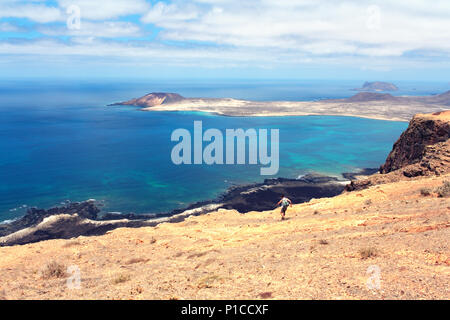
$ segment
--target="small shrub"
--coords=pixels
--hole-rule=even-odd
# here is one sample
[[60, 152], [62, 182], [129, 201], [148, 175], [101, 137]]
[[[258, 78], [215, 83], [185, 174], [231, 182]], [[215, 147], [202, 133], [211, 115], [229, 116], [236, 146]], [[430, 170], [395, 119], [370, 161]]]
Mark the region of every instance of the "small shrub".
[[326, 245], [330, 243], [326, 240], [324, 239], [320, 239], [322, 240], [319, 240], [319, 244], [324, 245]]
[[446, 197], [450, 196], [450, 181], [444, 181], [442, 186], [440, 186], [435, 190], [437, 193], [439, 197]]
[[363, 248], [359, 250], [359, 253], [361, 257], [361, 259], [367, 259], [371, 257], [374, 257], [378, 255], [378, 253], [376, 249], [372, 247], [366, 247], [368, 248]]
[[365, 205], [370, 206], [372, 204], [372, 200], [370, 199], [369, 199], [365, 201]]
[[313, 214], [315, 215], [319, 214], [319, 211], [317, 210], [315, 210]]
[[128, 275], [121, 274], [121, 275], [116, 276], [112, 281], [113, 284], [118, 284], [126, 282], [130, 280], [132, 278]]
[[432, 191], [432, 189], [428, 188], [422, 188], [421, 187], [420, 192], [422, 196], [427, 196], [431, 195]]
[[42, 278], [46, 279], [57, 278], [63, 278], [67, 276], [66, 270], [65, 266], [54, 261], [48, 263], [45, 268], [42, 272]]

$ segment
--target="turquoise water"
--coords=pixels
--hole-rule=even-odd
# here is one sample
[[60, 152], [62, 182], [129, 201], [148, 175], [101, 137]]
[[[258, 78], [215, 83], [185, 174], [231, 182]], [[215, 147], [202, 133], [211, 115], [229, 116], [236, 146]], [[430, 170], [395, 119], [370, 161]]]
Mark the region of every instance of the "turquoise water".
[[115, 101], [117, 93], [110, 91], [112, 97], [105, 97], [106, 88], [97, 98], [98, 92], [90, 92], [84, 88], [79, 89], [82, 94], [77, 95], [72, 91], [66, 93], [60, 87], [57, 93], [51, 89], [36, 94], [38, 98], [32, 98], [9, 91], [0, 91], [3, 103], [0, 107], [2, 114], [0, 124], [0, 220], [11, 219], [24, 214], [25, 206], [50, 207], [66, 200], [80, 201], [92, 198], [104, 201], [106, 211], [145, 213], [170, 211], [194, 202], [216, 197], [231, 185], [253, 182], [262, 182], [268, 176], [261, 176], [259, 165], [174, 165], [170, 159], [171, 150], [176, 143], [170, 141], [171, 132], [179, 127], [193, 131], [193, 121], [202, 120], [204, 130], [215, 127], [223, 132], [228, 128], [280, 129], [280, 169], [276, 177], [286, 177], [295, 178], [308, 172], [321, 172], [329, 174], [337, 174], [367, 167], [377, 167], [383, 162], [398, 137], [407, 126], [406, 122], [392, 122], [349, 117], [324, 116], [251, 118], [245, 117], [224, 117], [198, 113], [172, 112], [144, 112], [132, 107], [105, 107], [106, 103]]

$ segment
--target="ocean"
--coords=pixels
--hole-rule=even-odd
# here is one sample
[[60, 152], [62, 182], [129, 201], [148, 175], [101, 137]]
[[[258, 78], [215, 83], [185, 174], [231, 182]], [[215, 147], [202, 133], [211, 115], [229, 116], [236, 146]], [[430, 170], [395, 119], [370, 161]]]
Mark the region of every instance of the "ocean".
[[[281, 117], [226, 117], [194, 112], [141, 112], [139, 108], [122, 106], [107, 107], [111, 103], [126, 100], [152, 92], [175, 92], [188, 97], [227, 97], [257, 100], [311, 100], [348, 97], [356, 93], [349, 89], [362, 86], [361, 81], [259, 81], [227, 80], [211, 82], [191, 81], [119, 81], [115, 80], [61, 81], [46, 80], [0, 80], [0, 221], [18, 218], [30, 207], [48, 208], [69, 201], [98, 200], [104, 204], [103, 211], [129, 213], [161, 213], [184, 207], [194, 202], [215, 198], [232, 185], [261, 182], [266, 178], [277, 177], [295, 178], [310, 172], [316, 172], [332, 175], [354, 171], [360, 168], [375, 168], [382, 164], [407, 123], [335, 116]], [[174, 165], [171, 160], [171, 150], [176, 143], [170, 140], [171, 133], [178, 128], [193, 130], [193, 121], [202, 121], [204, 129], [215, 128], [222, 130], [230, 128], [280, 129], [280, 169], [276, 176], [260, 176], [260, 165]], [[397, 84], [401, 89], [396, 95], [419, 95], [439, 93], [448, 90], [448, 84], [407, 83]]]

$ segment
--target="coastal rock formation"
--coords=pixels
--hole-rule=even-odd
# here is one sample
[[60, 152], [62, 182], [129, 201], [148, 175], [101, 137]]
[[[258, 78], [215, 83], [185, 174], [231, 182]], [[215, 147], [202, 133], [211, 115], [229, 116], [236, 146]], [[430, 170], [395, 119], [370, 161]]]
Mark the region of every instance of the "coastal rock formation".
[[375, 81], [377, 82], [365, 82], [362, 87], [363, 88], [358, 88], [352, 90], [361, 91], [397, 91], [399, 88], [395, 85], [391, 83], [385, 82]]
[[162, 214], [122, 214], [108, 213], [99, 215], [100, 210], [92, 199], [84, 202], [71, 203], [65, 206], [53, 208], [47, 210], [31, 208], [25, 216], [10, 223], [0, 224], [0, 246], [6, 246], [29, 243], [52, 239], [67, 239], [79, 236], [101, 235], [111, 230], [122, 227], [135, 228], [150, 226], [155, 226], [161, 223], [170, 223], [179, 222], [192, 215], [200, 215], [210, 212], [219, 208], [234, 209], [242, 213], [257, 210], [271, 210], [279, 200], [281, 195], [286, 195], [296, 203], [306, 202], [314, 198], [328, 197], [340, 194], [345, 186], [334, 178], [314, 174], [310, 174], [298, 179], [267, 179], [262, 183], [232, 187], [216, 199], [199, 202], [193, 204], [183, 209], [176, 209], [171, 212]]
[[[138, 228], [142, 227], [155, 226], [161, 223], [172, 223], [184, 221], [187, 217], [199, 215], [218, 209], [222, 204], [210, 204], [193, 209], [187, 210], [173, 216], [150, 219], [140, 219], [130, 220], [125, 218], [116, 220], [94, 220], [85, 216], [80, 209], [81, 214], [75, 213], [60, 213], [64, 208], [53, 208], [49, 210], [38, 209], [44, 217], [39, 219], [40, 222], [35, 225], [30, 226], [8, 234], [4, 229], [0, 238], [0, 246], [7, 246], [18, 245], [37, 242], [52, 239], [69, 239], [80, 236], [102, 235], [111, 230], [119, 228]], [[90, 201], [78, 204], [81, 210], [85, 205], [94, 206]], [[47, 214], [48, 211], [57, 212], [52, 215]], [[0, 227], [8, 228], [8, 224], [0, 225]], [[99, 210], [94, 205], [95, 211]]]
[[344, 185], [336, 178], [313, 174], [309, 174], [299, 179], [287, 179], [283, 178], [271, 179], [267, 179], [262, 183], [250, 185], [231, 187], [218, 201], [223, 203], [222, 207], [228, 209], [235, 209], [242, 213], [246, 213], [252, 211], [258, 211], [271, 210], [279, 200], [281, 195], [285, 195], [295, 203], [301, 203], [306, 202], [314, 198], [331, 197], [340, 194], [344, 189]]
[[69, 203], [63, 206], [51, 208], [47, 210], [35, 208], [30, 208], [24, 216], [9, 223], [0, 224], [0, 237], [16, 232], [23, 229], [38, 225], [40, 223], [47, 217], [63, 214], [77, 214], [80, 219], [88, 219], [95, 220], [100, 210], [94, 203], [96, 202], [92, 200], [81, 202], [77, 202]]
[[421, 176], [442, 175], [450, 173], [450, 110], [431, 114], [417, 114], [411, 121], [408, 128], [400, 137], [393, 147], [385, 162], [380, 168], [380, 173], [373, 175], [366, 179], [353, 181], [345, 187], [347, 191], [361, 190], [370, 186], [379, 184], [392, 182]]
[[[447, 120], [450, 118], [450, 111], [446, 112], [440, 112], [429, 115], [417, 114], [411, 121], [406, 131], [402, 133], [398, 141], [394, 144], [393, 149], [387, 158], [385, 164], [381, 166], [380, 173], [388, 173], [399, 169], [408, 165], [417, 163], [426, 157], [430, 158], [430, 154], [435, 153], [439, 153], [438, 148], [426, 148], [437, 143], [447, 141], [450, 137], [450, 121]], [[449, 151], [443, 148], [443, 154]]]
[[186, 98], [178, 94], [174, 93], [168, 93], [154, 92], [156, 93], [151, 93], [139, 98], [136, 98], [125, 102], [115, 103], [111, 105], [130, 105], [144, 107], [151, 107], [158, 106], [164, 104], [168, 104], [182, 101]]

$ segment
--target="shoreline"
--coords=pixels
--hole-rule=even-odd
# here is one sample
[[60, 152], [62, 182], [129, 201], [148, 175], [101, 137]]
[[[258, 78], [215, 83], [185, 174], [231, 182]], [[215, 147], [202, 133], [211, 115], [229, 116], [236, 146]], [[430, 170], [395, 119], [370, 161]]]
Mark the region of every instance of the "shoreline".
[[[102, 214], [96, 202], [92, 199], [80, 202], [71, 202], [64, 206], [45, 209], [29, 208], [24, 216], [16, 218], [8, 223], [0, 222], [0, 246], [7, 246], [31, 243], [53, 239], [67, 239], [85, 235], [100, 235], [117, 228], [135, 228], [158, 225], [162, 223], [173, 223], [180, 222], [191, 216], [198, 216], [222, 209], [227, 210], [235, 210], [241, 214], [257, 211], [273, 210], [281, 194], [290, 197], [295, 204], [303, 203], [315, 199], [324, 198], [341, 194], [350, 180], [317, 174], [308, 174], [298, 179], [280, 178], [266, 179], [262, 182], [231, 186], [223, 193], [213, 199], [209, 199], [193, 203], [181, 209], [175, 209], [169, 212], [156, 214], [143, 214], [106, 212]], [[358, 175], [359, 171], [354, 173], [342, 173], [343, 178], [347, 175]], [[377, 169], [360, 169], [364, 171]]]
[[152, 109], [148, 108], [147, 110], [143, 109], [139, 111], [148, 112], [186, 112], [201, 113], [205, 114], [225, 117], [236, 118], [243, 117], [241, 118], [264, 117], [307, 117], [320, 116], [341, 117], [345, 117], [365, 119], [384, 121], [401, 122], [407, 122], [411, 121], [403, 118], [384, 117], [372, 116], [359, 115], [347, 114], [337, 114], [327, 113], [323, 114], [315, 113], [310, 113], [294, 114], [296, 113], [282, 114], [275, 113], [269, 114], [263, 114], [241, 115], [233, 115], [224, 113], [217, 111], [195, 110], [170, 110], [168, 109], [160, 110], [152, 108]]

